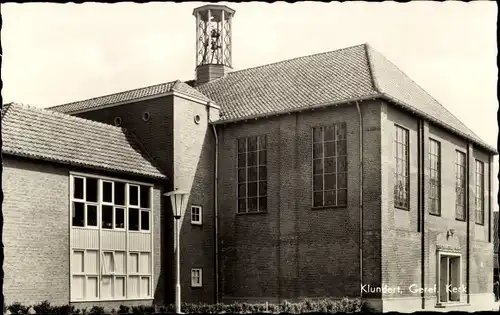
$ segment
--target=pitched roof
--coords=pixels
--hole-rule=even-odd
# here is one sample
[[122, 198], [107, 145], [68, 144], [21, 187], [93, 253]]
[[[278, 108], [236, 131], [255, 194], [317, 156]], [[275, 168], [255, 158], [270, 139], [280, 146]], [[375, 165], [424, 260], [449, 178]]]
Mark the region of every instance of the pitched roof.
[[136, 137], [121, 128], [60, 113], [16, 103], [5, 105], [2, 111], [1, 128], [3, 145], [1, 153], [11, 155], [56, 162], [65, 164], [124, 173], [161, 179], [167, 178], [153, 163], [147, 154], [141, 151], [141, 147]]
[[209, 100], [206, 96], [201, 93], [187, 84], [179, 80], [174, 81], [136, 89], [121, 92], [108, 95], [70, 103], [49, 107], [48, 109], [64, 113], [72, 113], [84, 110], [94, 109], [103, 106], [126, 102], [135, 101], [147, 97], [156, 96], [172, 92], [177, 92], [192, 97], [196, 98], [202, 101], [208, 102]]
[[282, 113], [338, 103], [381, 97], [396, 103], [461, 136], [468, 138], [491, 151], [496, 152], [495, 148], [489, 146], [444, 107], [382, 55], [367, 44], [363, 44], [333, 51], [296, 58], [262, 66], [232, 72], [224, 77], [196, 87], [221, 107], [221, 123]]

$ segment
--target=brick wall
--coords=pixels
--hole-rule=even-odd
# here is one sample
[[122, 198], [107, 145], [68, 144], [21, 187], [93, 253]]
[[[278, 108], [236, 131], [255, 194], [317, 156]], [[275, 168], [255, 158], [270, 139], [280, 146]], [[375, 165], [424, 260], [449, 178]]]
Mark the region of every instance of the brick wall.
[[[348, 106], [311, 111], [243, 123], [226, 125], [222, 127], [220, 162], [220, 187], [221, 243], [223, 255], [221, 270], [223, 276], [224, 300], [266, 300], [295, 299], [301, 297], [359, 295], [359, 137], [359, 119], [355, 104]], [[312, 210], [312, 127], [332, 124], [336, 122], [347, 122], [348, 177], [348, 207]], [[365, 277], [371, 281], [379, 282], [380, 262], [379, 248], [380, 240], [380, 214], [380, 187], [374, 183], [380, 180], [380, 118], [378, 103], [361, 103], [364, 123], [365, 205], [365, 265], [372, 270], [365, 272]], [[236, 166], [237, 138], [267, 134], [268, 148], [268, 212], [256, 214], [237, 214], [237, 170]]]
[[[167, 174], [171, 180], [165, 191], [169, 191], [176, 187], [181, 190], [189, 191], [190, 195], [185, 214], [182, 218], [180, 245], [181, 251], [181, 299], [187, 302], [214, 302], [214, 233], [213, 229], [214, 151], [215, 147], [212, 129], [208, 128], [208, 113], [212, 119], [219, 116], [217, 110], [212, 108], [209, 114], [205, 105], [175, 96], [164, 97], [95, 110], [76, 115], [85, 118], [112, 124], [115, 117], [122, 117], [122, 126], [136, 135], [147, 151]], [[167, 303], [174, 303], [175, 275], [175, 263], [173, 229], [173, 219], [169, 200], [164, 196], [166, 204], [165, 229], [162, 231], [166, 246], [162, 247], [163, 257], [170, 257], [162, 260], [162, 283], [165, 287], [165, 298]], [[190, 205], [199, 205], [203, 207], [202, 226], [190, 225]], [[191, 288], [191, 268], [203, 268], [203, 288]], [[145, 111], [150, 113], [150, 121], [143, 121], [142, 116]], [[200, 116], [199, 125], [194, 122], [195, 114]]]
[[[5, 250], [4, 273], [4, 294], [7, 305], [17, 301], [29, 305], [48, 300], [54, 305], [69, 304], [69, 230], [69, 170], [124, 179], [147, 181], [143, 179], [133, 178], [112, 173], [106, 173], [78, 168], [69, 168], [58, 164], [7, 156], [3, 156], [3, 188], [5, 196], [3, 205], [4, 223], [3, 238]], [[159, 302], [163, 294], [158, 280], [161, 274], [162, 248], [161, 229], [160, 224], [164, 221], [161, 200], [162, 187], [156, 185], [153, 192], [154, 252], [154, 287], [155, 300]], [[116, 308], [120, 304], [134, 303], [132, 301], [114, 303], [108, 302], [95, 303]], [[86, 304], [74, 303], [78, 308]]]

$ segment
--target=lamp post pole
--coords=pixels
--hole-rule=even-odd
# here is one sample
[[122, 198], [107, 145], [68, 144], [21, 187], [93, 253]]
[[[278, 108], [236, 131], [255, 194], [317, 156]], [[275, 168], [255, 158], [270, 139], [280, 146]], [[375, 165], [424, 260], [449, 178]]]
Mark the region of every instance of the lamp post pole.
[[174, 239], [175, 245], [176, 267], [176, 274], [175, 297], [175, 310], [176, 314], [181, 314], [181, 297], [180, 274], [180, 224], [181, 214], [185, 207], [189, 193], [177, 190], [169, 192], [163, 195], [170, 197], [174, 219]]

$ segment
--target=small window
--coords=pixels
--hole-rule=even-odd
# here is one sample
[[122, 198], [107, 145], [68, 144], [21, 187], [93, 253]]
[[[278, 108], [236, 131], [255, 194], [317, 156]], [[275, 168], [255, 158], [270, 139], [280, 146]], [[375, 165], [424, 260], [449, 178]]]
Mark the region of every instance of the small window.
[[118, 229], [124, 229], [125, 227], [125, 209], [121, 208], [115, 208], [115, 228]]
[[89, 202], [98, 202], [98, 181], [96, 178], [92, 178], [88, 177], [90, 178], [86, 178], [86, 201]]
[[73, 203], [72, 216], [72, 225], [75, 226], [80, 227], [84, 227], [85, 225], [85, 203], [75, 202]]
[[83, 200], [84, 198], [84, 180], [83, 178], [75, 177], [74, 180], [74, 191], [73, 195], [75, 199], [78, 199]]
[[121, 126], [122, 122], [122, 121], [121, 117], [115, 117], [114, 120], [115, 127], [116, 125], [117, 127]]
[[114, 203], [117, 205], [125, 205], [125, 183], [121, 182], [115, 182], [114, 187], [115, 188], [114, 193]]
[[135, 185], [129, 185], [129, 205], [134, 206], [139, 206], [139, 187]]
[[140, 207], [143, 208], [150, 208], [150, 187], [148, 186], [140, 186], [140, 203], [141, 203]]
[[202, 223], [202, 207], [200, 206], [192, 206], [191, 209], [191, 224], [196, 225], [201, 225]]
[[194, 287], [201, 287], [202, 285], [202, 269], [191, 269], [191, 286]]
[[139, 209], [135, 208], [129, 208], [129, 230], [134, 231], [138, 231], [139, 229]]
[[150, 227], [149, 210], [141, 210], [141, 230], [144, 231], [149, 231]]
[[113, 201], [112, 196], [113, 198], [113, 191], [112, 193], [113, 187], [113, 182], [105, 181], [103, 181], [102, 184], [103, 185], [102, 190], [102, 197], [103, 197], [102, 201], [108, 203], [112, 203]]
[[97, 206], [95, 205], [87, 205], [87, 226], [90, 226], [97, 227]]
[[152, 115], [148, 112], [144, 112], [142, 116], [143, 121], [147, 122], [148, 121], [150, 120], [151, 116]]
[[105, 229], [112, 229], [113, 225], [113, 207], [111, 206], [103, 205], [102, 208], [102, 228]]

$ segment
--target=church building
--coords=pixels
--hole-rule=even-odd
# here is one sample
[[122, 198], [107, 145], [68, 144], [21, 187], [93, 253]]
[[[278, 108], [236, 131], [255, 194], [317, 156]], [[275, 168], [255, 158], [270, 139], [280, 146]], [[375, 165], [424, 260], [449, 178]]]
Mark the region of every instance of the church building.
[[[175, 251], [180, 251], [180, 278], [182, 301], [208, 303], [274, 303], [324, 297], [361, 297], [379, 311], [490, 310], [493, 304], [494, 240], [492, 207], [494, 200], [492, 161], [498, 151], [480, 138], [369, 43], [240, 70], [233, 67], [232, 28], [235, 10], [223, 5], [205, 5], [194, 10], [196, 29], [196, 75], [192, 81], [177, 80], [43, 109], [17, 103], [3, 105], [1, 122], [3, 146], [4, 288], [6, 303], [35, 304], [47, 299], [53, 304], [69, 304], [79, 307], [97, 305], [108, 306], [173, 303], [175, 296]], [[181, 217], [179, 249], [174, 244], [174, 219], [167, 193], [177, 188], [190, 193]]]

